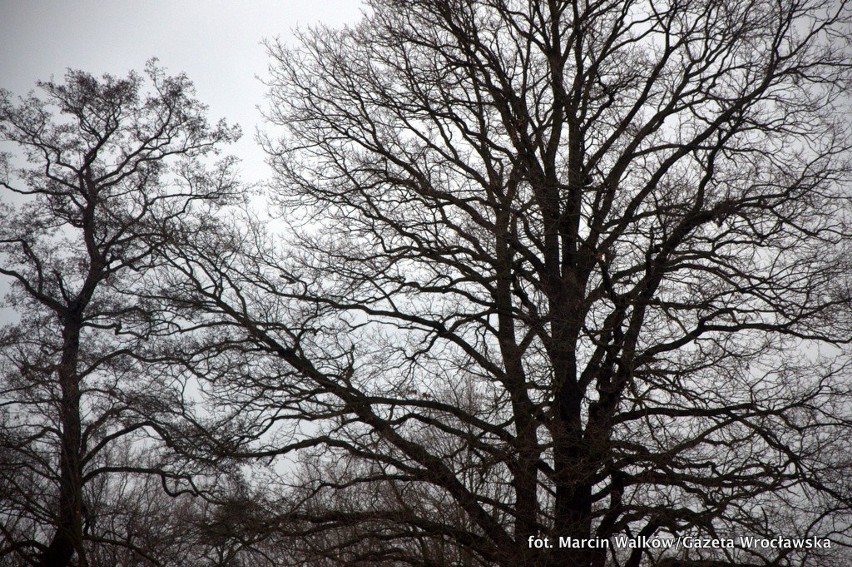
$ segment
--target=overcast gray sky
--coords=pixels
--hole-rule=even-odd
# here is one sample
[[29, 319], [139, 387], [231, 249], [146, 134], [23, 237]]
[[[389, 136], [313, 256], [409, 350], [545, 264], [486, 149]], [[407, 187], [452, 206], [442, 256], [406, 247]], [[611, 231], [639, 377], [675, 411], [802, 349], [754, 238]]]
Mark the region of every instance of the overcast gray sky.
[[263, 159], [254, 142], [255, 126], [261, 121], [256, 107], [263, 104], [265, 88], [255, 77], [265, 75], [268, 58], [260, 40], [279, 36], [286, 41], [294, 28], [321, 23], [337, 26], [358, 21], [363, 7], [361, 0], [264, 0], [246, 1], [202, 0], [180, 1], [0, 0], [0, 86], [17, 94], [24, 94], [33, 88], [35, 81], [53, 78], [61, 79], [67, 68], [80, 69], [98, 75], [105, 73], [124, 74], [131, 70], [141, 70], [148, 59], [155, 56], [170, 73], [186, 72], [196, 85], [199, 99], [209, 105], [211, 120], [225, 119], [243, 126], [244, 138], [231, 151], [243, 160], [243, 177], [248, 181], [258, 181], [266, 175]]

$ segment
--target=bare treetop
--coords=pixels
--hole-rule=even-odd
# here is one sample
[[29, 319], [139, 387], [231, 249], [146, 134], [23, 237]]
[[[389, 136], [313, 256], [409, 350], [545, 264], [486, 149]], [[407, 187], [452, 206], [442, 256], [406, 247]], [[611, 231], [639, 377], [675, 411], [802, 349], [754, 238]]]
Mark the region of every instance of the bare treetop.
[[[141, 364], [156, 396], [107, 396], [134, 428], [148, 432], [166, 465], [134, 472], [160, 475], [167, 490], [199, 489], [202, 473], [234, 467], [205, 534], [237, 554], [224, 560], [302, 565], [659, 566], [849, 565], [852, 330], [852, 125], [849, 121], [851, 4], [843, 0], [667, 1], [375, 0], [357, 27], [305, 30], [296, 48], [270, 41], [268, 133], [260, 138], [274, 170], [267, 211], [217, 211], [214, 204], [238, 199], [228, 161], [213, 171], [194, 160], [234, 134], [224, 126], [209, 127], [184, 81], [149, 71], [151, 95], [137, 94], [137, 78], [96, 80], [80, 73], [44, 90], [71, 121], [50, 122], [37, 98], [3, 106], [5, 135], [27, 146], [40, 168], [24, 175], [24, 192], [39, 193], [33, 224], [10, 214], [1, 273], [13, 276], [41, 318], [63, 326], [62, 361], [72, 360], [81, 328], [148, 329], [122, 356]], [[55, 372], [62, 390], [62, 478], [57, 537], [38, 551], [85, 554], [81, 492], [87, 474], [108, 477], [127, 465], [88, 468], [78, 399], [90, 376], [62, 362]], [[36, 224], [80, 227], [82, 247], [37, 246]], [[101, 311], [89, 282], [121, 300]], [[12, 347], [6, 359], [16, 380], [28, 371]], [[191, 159], [169, 170], [161, 163], [175, 152]], [[263, 224], [267, 212], [282, 222]]]
[[[206, 107], [196, 100], [191, 82], [184, 75], [168, 76], [151, 61], [143, 77], [133, 73], [122, 79], [107, 75], [97, 78], [81, 71], [69, 71], [63, 82], [39, 82], [40, 94], [32, 94], [16, 103], [9, 92], [0, 92], [0, 138], [17, 146], [28, 163], [0, 181], [3, 189], [24, 196], [4, 199], [0, 215], [0, 271], [13, 285], [6, 301], [20, 313], [20, 320], [0, 331], [0, 408], [0, 430], [9, 461], [0, 478], [4, 498], [0, 512], [3, 540], [0, 556], [31, 565], [89, 565], [89, 557], [109, 557], [108, 549], [125, 548], [139, 552], [132, 533], [124, 533], [106, 518], [109, 503], [96, 507], [104, 491], [117, 500], [134, 491], [123, 475], [159, 476], [166, 490], [192, 486], [186, 466], [174, 467], [164, 451], [167, 424], [179, 420], [182, 398], [151, 366], [142, 371], [141, 360], [150, 360], [150, 338], [169, 331], [169, 318], [160, 306], [140, 299], [137, 292], [154, 281], [155, 254], [177, 226], [176, 219], [191, 214], [203, 216], [220, 204], [243, 198], [232, 173], [233, 157], [214, 164], [204, 158], [238, 137], [239, 129], [225, 124], [209, 125], [205, 117]], [[99, 541], [97, 553], [89, 545]]]

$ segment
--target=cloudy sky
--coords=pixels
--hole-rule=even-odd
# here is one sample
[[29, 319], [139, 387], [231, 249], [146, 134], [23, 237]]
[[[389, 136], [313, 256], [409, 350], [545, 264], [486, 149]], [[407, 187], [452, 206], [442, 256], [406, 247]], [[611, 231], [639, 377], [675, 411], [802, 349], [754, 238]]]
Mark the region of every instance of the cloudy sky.
[[263, 159], [254, 142], [254, 129], [261, 121], [257, 106], [263, 104], [265, 89], [257, 78], [265, 76], [268, 59], [260, 41], [277, 36], [288, 42], [294, 29], [322, 23], [333, 27], [356, 22], [363, 9], [361, 0], [256, 0], [239, 2], [219, 0], [143, 1], [49, 0], [0, 0], [0, 88], [24, 95], [38, 79], [61, 78], [67, 68], [81, 69], [99, 75], [104, 73], [125, 74], [130, 70], [141, 70], [148, 58], [157, 57], [169, 73], [185, 72], [196, 84], [199, 99], [210, 105], [210, 119], [217, 120], [222, 117], [243, 127], [243, 140], [231, 150], [243, 160], [243, 178], [257, 182], [265, 176]]

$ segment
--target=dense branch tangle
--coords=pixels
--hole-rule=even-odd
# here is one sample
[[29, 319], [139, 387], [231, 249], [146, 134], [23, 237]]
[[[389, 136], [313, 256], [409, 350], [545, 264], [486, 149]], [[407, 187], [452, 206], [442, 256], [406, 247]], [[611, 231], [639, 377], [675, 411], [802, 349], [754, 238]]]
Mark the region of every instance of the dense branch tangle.
[[[269, 120], [287, 127], [281, 140], [267, 139], [283, 216], [295, 230], [286, 253], [257, 230], [231, 243], [254, 251], [226, 267], [195, 252], [172, 256], [180, 305], [217, 316], [218, 350], [267, 353], [284, 365], [235, 378], [230, 404], [254, 412], [263, 435], [240, 454], [268, 457], [313, 448], [290, 512], [279, 515], [277, 529], [314, 541], [326, 560], [354, 563], [632, 565], [655, 560], [655, 550], [528, 550], [528, 536], [608, 538], [614, 535], [824, 535], [835, 539], [834, 559], [842, 563], [849, 500], [841, 455], [848, 450], [848, 375], [843, 362], [849, 338], [849, 126], [840, 113], [850, 60], [842, 38], [850, 8], [838, 2], [684, 2], [372, 2], [370, 13], [355, 29], [308, 31], [297, 50], [272, 43]], [[815, 561], [812, 552], [680, 551], [683, 564]], [[289, 422], [294, 442], [270, 441], [268, 430]], [[306, 419], [316, 422], [317, 436], [294, 424]], [[221, 315], [236, 329], [222, 336]], [[362, 518], [360, 531], [345, 519]]]

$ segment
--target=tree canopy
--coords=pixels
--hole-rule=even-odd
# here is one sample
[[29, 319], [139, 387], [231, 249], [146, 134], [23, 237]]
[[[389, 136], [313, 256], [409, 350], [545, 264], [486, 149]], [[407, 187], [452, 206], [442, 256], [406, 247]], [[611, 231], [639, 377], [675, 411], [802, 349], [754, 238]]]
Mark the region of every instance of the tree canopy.
[[69, 71], [62, 82], [39, 82], [40, 91], [16, 102], [8, 91], [0, 91], [0, 138], [21, 150], [16, 156], [3, 155], [9, 174], [0, 181], [5, 192], [0, 217], [0, 271], [12, 284], [5, 305], [14, 308], [19, 320], [5, 325], [0, 333], [0, 434], [3, 442], [0, 512], [3, 540], [0, 556], [21, 565], [88, 566], [90, 557], [111, 557], [115, 546], [127, 548], [145, 557], [152, 552], [137, 544], [139, 529], [122, 522], [121, 502], [128, 503], [148, 474], [160, 478], [165, 489], [177, 494], [191, 478], [189, 469], [161, 452], [167, 425], [179, 421], [183, 402], [180, 391], [152, 367], [151, 340], [172, 330], [166, 314], [158, 305], [141, 300], [137, 292], [150, 283], [157, 252], [179, 218], [241, 197], [231, 171], [234, 159], [228, 158], [211, 167], [203, 159], [239, 136], [239, 130], [222, 123], [210, 126], [205, 117], [206, 107], [195, 98], [192, 84], [184, 75], [168, 76], [152, 60], [142, 75], [96, 77], [81, 71]]
[[[181, 209], [141, 237], [151, 276], [126, 290], [135, 305], [150, 306], [168, 331], [142, 337], [136, 360], [163, 384], [178, 385], [171, 417], [154, 416], [143, 423], [185, 468], [184, 485], [203, 495], [196, 472], [235, 468], [205, 516], [209, 541], [238, 542], [228, 560], [313, 565], [693, 566], [846, 565], [850, 560], [850, 343], [852, 336], [850, 53], [850, 5], [840, 1], [667, 1], [373, 0], [357, 27], [307, 29], [296, 47], [270, 41], [268, 131], [260, 139], [274, 170], [264, 211], [245, 206], [210, 212]], [[147, 406], [132, 405], [141, 417], [153, 414]], [[230, 180], [207, 172], [194, 179]]]

